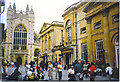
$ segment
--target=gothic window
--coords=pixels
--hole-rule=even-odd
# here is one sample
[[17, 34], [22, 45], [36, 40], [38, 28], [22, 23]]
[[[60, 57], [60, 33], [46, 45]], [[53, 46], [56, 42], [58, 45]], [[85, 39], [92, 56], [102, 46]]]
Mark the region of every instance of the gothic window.
[[20, 25], [17, 26], [14, 31], [14, 42], [13, 49], [16, 50], [26, 50], [27, 38], [27, 32], [24, 26], [20, 24]]
[[103, 48], [103, 40], [99, 40], [95, 42], [96, 46], [96, 59], [99, 60], [104, 60], [104, 55], [103, 51], [104, 53]]

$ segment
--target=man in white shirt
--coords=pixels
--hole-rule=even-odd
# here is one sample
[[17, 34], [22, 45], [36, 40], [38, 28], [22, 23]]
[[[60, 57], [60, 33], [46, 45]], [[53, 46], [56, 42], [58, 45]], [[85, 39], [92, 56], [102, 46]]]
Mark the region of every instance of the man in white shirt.
[[31, 66], [30, 67], [29, 63], [27, 63], [26, 68], [26, 74], [28, 72]]
[[111, 80], [112, 70], [112, 68], [111, 68], [109, 63], [107, 63], [107, 67], [106, 67], [105, 71], [107, 74], [108, 81], [109, 80]]
[[72, 67], [68, 70], [69, 75], [68, 76], [70, 79], [67, 81], [75, 81], [75, 77], [74, 73], [75, 75], [74, 70], [74, 66], [70, 66]]
[[61, 61], [58, 66], [57, 65], [59, 76], [59, 82], [61, 80], [62, 76], [62, 68]]
[[32, 75], [32, 69], [31, 67], [27, 73], [27, 75], [28, 77]]

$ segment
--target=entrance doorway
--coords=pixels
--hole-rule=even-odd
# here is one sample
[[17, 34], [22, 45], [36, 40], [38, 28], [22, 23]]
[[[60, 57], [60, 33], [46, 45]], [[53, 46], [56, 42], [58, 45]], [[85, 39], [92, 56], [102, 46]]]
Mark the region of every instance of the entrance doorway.
[[22, 65], [22, 58], [20, 57], [18, 57], [16, 61], [17, 65]]
[[115, 39], [115, 49], [116, 61], [116, 65], [118, 69], [119, 66], [119, 39], [118, 35]]
[[69, 69], [69, 55], [71, 54], [66, 54], [66, 64], [68, 67]]

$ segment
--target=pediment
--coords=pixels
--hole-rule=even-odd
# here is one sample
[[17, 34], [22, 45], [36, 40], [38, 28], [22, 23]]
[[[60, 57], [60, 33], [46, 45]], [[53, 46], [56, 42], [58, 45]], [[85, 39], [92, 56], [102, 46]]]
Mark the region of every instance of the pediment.
[[47, 23], [44, 23], [39, 33], [39, 34], [48, 28], [51, 24]]

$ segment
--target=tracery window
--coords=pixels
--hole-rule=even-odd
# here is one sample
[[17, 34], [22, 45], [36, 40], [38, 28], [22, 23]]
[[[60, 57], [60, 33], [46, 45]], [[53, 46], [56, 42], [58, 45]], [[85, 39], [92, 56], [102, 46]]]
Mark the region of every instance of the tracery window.
[[25, 28], [25, 27], [21, 24], [17, 26], [14, 31], [14, 42], [13, 49], [16, 50], [26, 50], [27, 38], [27, 32]]

